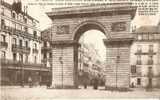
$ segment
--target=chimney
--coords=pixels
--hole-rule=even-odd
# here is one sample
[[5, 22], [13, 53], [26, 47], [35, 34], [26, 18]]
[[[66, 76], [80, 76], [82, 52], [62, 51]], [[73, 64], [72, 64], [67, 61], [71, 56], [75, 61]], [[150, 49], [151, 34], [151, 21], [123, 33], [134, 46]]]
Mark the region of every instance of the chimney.
[[28, 14], [27, 13], [27, 6], [24, 6], [24, 15]]
[[22, 11], [22, 5], [21, 0], [18, 0], [17, 5], [17, 13], [21, 13]]
[[158, 26], [158, 30], [160, 33], [160, 19], [159, 22], [157, 26]]
[[136, 30], [136, 26], [135, 24], [132, 28], [132, 32], [135, 32]]
[[28, 6], [26, 6], [26, 16], [28, 13]]
[[15, 0], [14, 0], [12, 6], [12, 10], [15, 10], [16, 12], [17, 4]]

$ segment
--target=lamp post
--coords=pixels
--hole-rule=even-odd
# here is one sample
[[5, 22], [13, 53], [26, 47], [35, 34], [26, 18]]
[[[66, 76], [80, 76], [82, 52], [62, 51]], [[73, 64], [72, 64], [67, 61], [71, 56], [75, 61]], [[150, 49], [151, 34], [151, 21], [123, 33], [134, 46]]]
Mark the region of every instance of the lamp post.
[[118, 66], [120, 57], [118, 54], [116, 62], [117, 63], [116, 66], [116, 87], [117, 89], [117, 84], [118, 78], [117, 74], [118, 70]]
[[21, 86], [24, 87], [24, 75], [23, 62], [23, 56], [21, 55], [19, 59], [19, 64], [21, 68]]
[[60, 58], [59, 56], [59, 61], [62, 67], [61, 73], [62, 75], [62, 89], [63, 87], [63, 57], [62, 59], [63, 55], [63, 49], [62, 47], [61, 56]]
[[116, 63], [116, 90], [118, 88], [117, 86], [118, 78], [118, 74], [117, 76], [118, 70], [118, 66], [120, 57], [119, 54], [119, 44], [117, 50]]
[[62, 76], [62, 89], [63, 87], [63, 64], [62, 57], [59, 57], [59, 60], [61, 64], [62, 68], [61, 72]]

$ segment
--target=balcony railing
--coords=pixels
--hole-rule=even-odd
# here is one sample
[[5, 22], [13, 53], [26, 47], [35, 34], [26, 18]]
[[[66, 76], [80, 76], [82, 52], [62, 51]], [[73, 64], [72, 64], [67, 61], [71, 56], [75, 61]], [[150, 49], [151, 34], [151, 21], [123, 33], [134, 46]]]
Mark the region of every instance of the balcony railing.
[[20, 30], [17, 29], [9, 26], [3, 25], [1, 25], [1, 30], [4, 31], [9, 32], [16, 35], [19, 35], [24, 37], [33, 39], [39, 41], [41, 40], [41, 37], [37, 37], [39, 36], [35, 37], [33, 37], [35, 36], [27, 32]]
[[33, 70], [49, 71], [50, 71], [50, 69], [46, 67], [42, 64], [27, 63], [26, 63], [20, 61], [16, 61], [7, 59], [0, 59], [1, 64], [1, 68], [5, 68], [9, 69], [7, 68], [11, 69], [9, 68], [14, 69], [23, 69], [21, 68], [28, 70], [28, 69]]
[[22, 64], [18, 61], [11, 60], [5, 59], [0, 59], [2, 67], [5, 66], [13, 65], [11, 66], [16, 67], [20, 67], [20, 64]]
[[153, 51], [155, 50], [151, 49], [149, 51], [148, 49], [148, 54], [151, 55], [153, 55], [157, 53]]
[[149, 49], [148, 51], [149, 53], [153, 53], [154, 52], [153, 49]]
[[38, 49], [32, 49], [33, 53], [38, 53]]
[[142, 65], [142, 64], [141, 60], [137, 60], [136, 64], [138, 65]]
[[141, 55], [142, 54], [142, 50], [137, 50], [135, 54], [137, 55]]
[[41, 63], [46, 63], [47, 62], [47, 58], [43, 58], [41, 61], [43, 62]]
[[148, 60], [148, 64], [147, 62], [148, 65], [153, 65], [153, 60]]
[[8, 26], [2, 25], [1, 27], [2, 31], [13, 32], [13, 28], [12, 28]]
[[1, 41], [0, 44], [1, 47], [7, 48], [8, 47], [8, 43], [3, 41]]
[[29, 54], [30, 52], [30, 48], [29, 47], [21, 46], [13, 44], [12, 45], [12, 51], [15, 52], [19, 52]]
[[50, 52], [52, 49], [52, 48], [48, 46], [43, 46], [45, 47], [42, 47], [41, 51], [42, 53], [46, 52]]
[[142, 50], [137, 50], [137, 53], [142, 53]]

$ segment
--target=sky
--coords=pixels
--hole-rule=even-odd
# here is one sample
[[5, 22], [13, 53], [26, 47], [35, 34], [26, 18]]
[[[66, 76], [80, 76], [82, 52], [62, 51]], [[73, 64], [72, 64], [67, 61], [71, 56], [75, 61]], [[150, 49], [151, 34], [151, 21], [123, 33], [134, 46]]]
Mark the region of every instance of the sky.
[[[40, 22], [39, 29], [42, 30], [43, 30], [50, 26], [52, 22], [49, 18], [45, 13], [48, 12], [50, 12], [52, 8], [59, 7], [65, 7], [64, 5], [60, 5], [60, 4], [55, 5], [53, 4], [60, 3], [64, 3], [65, 0], [21, 0], [23, 4], [24, 5], [28, 5], [28, 13], [33, 17], [39, 20]], [[137, 13], [136, 15], [132, 22], [132, 24], [137, 26], [138, 27], [142, 26], [143, 25], [156, 25], [160, 19], [160, 13], [159, 13], [155, 16], [139, 16]], [[16, 0], [3, 0], [9, 3], [12, 3], [14, 1], [18, 1]], [[52, 3], [52, 5], [43, 5], [46, 3]], [[159, 12], [160, 10], [160, 0], [159, 1]], [[74, 4], [75, 3], [79, 0], [74, 0]], [[72, 1], [73, 2], [72, 0], [68, 0], [68, 1]], [[84, 0], [80, 0], [78, 1], [82, 1]], [[102, 1], [104, 0], [100, 0]]]
[[[66, 7], [58, 4], [59, 5], [45, 5], [41, 2], [43, 2], [54, 3], [55, 1], [64, 3], [64, 0], [21, 0], [23, 4], [24, 5], [28, 5], [28, 14], [35, 18], [35, 19], [39, 20], [40, 24], [39, 22], [39, 29], [42, 30], [46, 29], [47, 27], [51, 26], [52, 21], [49, 18], [45, 13], [48, 12], [50, 12], [52, 8], [59, 7]], [[106, 57], [102, 55], [105, 55], [105, 49], [102, 39], [106, 38], [105, 37], [104, 34], [99, 31], [95, 30], [91, 30], [89, 31], [88, 31], [84, 34], [85, 36], [84, 42], [86, 43], [90, 43], [95, 44], [95, 47], [99, 52], [102, 58], [103, 61], [105, 58]], [[142, 26], [143, 25], [156, 25], [160, 20], [160, 13], [159, 13], [155, 16], [139, 16], [137, 13], [136, 15], [132, 22], [132, 25], [138, 27]], [[11, 3], [14, 1], [12, 0], [3, 0], [9, 3]], [[39, 3], [41, 3], [43, 4], [38, 5], [34, 5]], [[159, 6], [160, 6], [160, 0], [159, 1]], [[73, 1], [76, 2], [77, 2], [77, 0]], [[159, 11], [160, 11], [160, 7], [159, 7]], [[92, 35], [92, 36], [90, 35], [91, 33]], [[67, 0], [69, 1], [71, 0]]]
[[104, 33], [100, 32], [102, 31], [96, 30], [91, 30], [87, 31], [81, 36], [79, 41], [80, 43], [89, 44], [93, 44], [95, 48], [98, 52], [99, 56], [100, 54], [101, 59], [99, 60], [104, 61], [105, 61], [106, 55], [106, 48], [104, 44], [103, 39], [106, 39], [106, 35], [105, 37]]

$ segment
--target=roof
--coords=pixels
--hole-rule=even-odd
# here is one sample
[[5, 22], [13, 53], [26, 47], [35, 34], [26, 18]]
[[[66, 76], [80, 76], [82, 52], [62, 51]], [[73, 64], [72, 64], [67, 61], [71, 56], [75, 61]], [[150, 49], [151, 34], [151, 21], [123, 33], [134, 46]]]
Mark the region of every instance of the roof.
[[143, 26], [137, 29], [136, 29], [135, 33], [156, 33], [160, 32], [160, 28], [157, 26], [151, 26], [147, 25], [149, 26]]
[[7, 8], [10, 9], [12, 9], [12, 5], [8, 3], [1, 0], [1, 4]]
[[[4, 1], [1, 1], [1, 4], [5, 7], [11, 10], [13, 10], [12, 7], [12, 5]], [[21, 14], [25, 15], [29, 18], [38, 22], [40, 22], [38, 20], [29, 15], [22, 11], [21, 10]]]
[[[126, 13], [130, 13], [132, 16], [133, 17], [134, 17], [137, 7], [131, 5], [131, 3], [110, 3], [109, 4], [105, 4], [97, 5], [99, 4], [95, 5], [97, 4], [94, 5], [80, 6], [67, 7], [57, 8], [53, 8], [51, 12], [47, 12], [46, 14], [50, 17], [61, 16], [65, 15], [64, 16], [73, 14], [77, 14], [96, 13], [108, 12], [119, 11], [125, 12], [126, 10]], [[134, 12], [131, 12], [132, 11]]]

